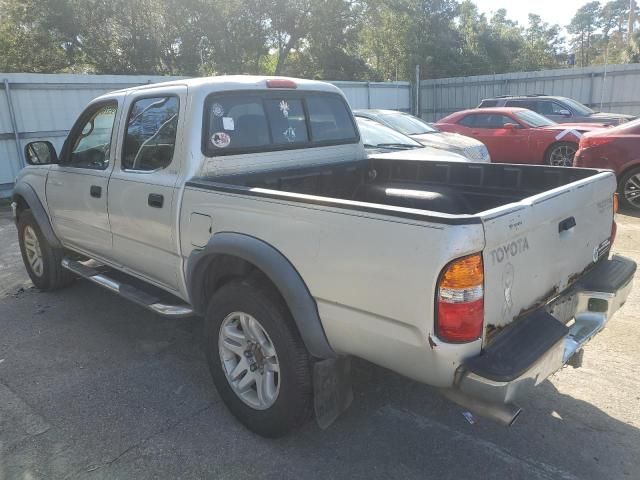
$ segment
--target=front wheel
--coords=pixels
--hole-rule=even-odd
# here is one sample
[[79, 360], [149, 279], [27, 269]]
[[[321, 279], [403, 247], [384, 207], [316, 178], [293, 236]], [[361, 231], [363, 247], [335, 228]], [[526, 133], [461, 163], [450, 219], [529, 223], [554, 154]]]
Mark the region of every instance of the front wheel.
[[310, 359], [286, 305], [277, 292], [268, 287], [262, 288], [244, 282], [236, 281], [221, 288], [213, 297], [208, 308], [205, 321], [206, 353], [209, 366], [215, 385], [223, 400], [233, 415], [248, 428], [258, 434], [267, 437], [277, 437], [287, 434], [301, 425], [310, 417], [312, 410], [312, 388]]
[[618, 192], [620, 201], [622, 206], [632, 210], [640, 211], [640, 168], [634, 168], [622, 176], [619, 182]]
[[18, 226], [19, 243], [24, 264], [28, 274], [35, 286], [42, 290], [52, 290], [64, 287], [73, 281], [73, 277], [71, 273], [63, 268], [61, 264], [64, 254], [63, 250], [51, 246], [47, 241], [31, 211], [27, 209], [19, 214]]
[[578, 148], [576, 144], [571, 142], [558, 142], [550, 147], [545, 156], [545, 161], [547, 165], [556, 166], [562, 166], [569, 167], [573, 165], [573, 160]]

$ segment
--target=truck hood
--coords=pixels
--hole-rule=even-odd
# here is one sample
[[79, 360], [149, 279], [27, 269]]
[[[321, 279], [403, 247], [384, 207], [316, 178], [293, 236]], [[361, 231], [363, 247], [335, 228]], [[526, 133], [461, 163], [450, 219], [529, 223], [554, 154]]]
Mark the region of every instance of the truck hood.
[[404, 150], [398, 150], [390, 151], [386, 149], [367, 149], [367, 155], [371, 157], [398, 160], [413, 160], [436, 161], [453, 161], [468, 162], [470, 160], [462, 155], [449, 151], [437, 148], [429, 147], [422, 147], [424, 148], [419, 148]]

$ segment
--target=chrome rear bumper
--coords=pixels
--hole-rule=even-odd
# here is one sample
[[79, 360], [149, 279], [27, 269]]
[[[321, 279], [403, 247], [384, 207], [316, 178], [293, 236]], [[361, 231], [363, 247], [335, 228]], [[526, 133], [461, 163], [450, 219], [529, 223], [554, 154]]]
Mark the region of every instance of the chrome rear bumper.
[[[480, 356], [468, 359], [458, 372], [453, 395], [449, 395], [455, 402], [464, 403], [455, 399], [466, 399], [467, 405], [476, 401], [493, 406], [500, 411], [514, 411], [513, 402], [568, 363], [595, 336], [603, 329], [611, 318], [625, 303], [631, 290], [636, 263], [622, 256], [615, 256], [611, 259], [603, 261], [573, 286], [545, 307], [534, 312], [515, 322], [512, 327], [500, 333], [492, 343]], [[493, 417], [500, 421], [502, 414]]]

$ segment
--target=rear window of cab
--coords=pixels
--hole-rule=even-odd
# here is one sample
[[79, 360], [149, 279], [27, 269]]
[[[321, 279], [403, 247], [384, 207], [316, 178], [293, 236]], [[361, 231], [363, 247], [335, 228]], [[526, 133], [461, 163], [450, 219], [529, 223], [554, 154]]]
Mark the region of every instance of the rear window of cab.
[[256, 91], [244, 91], [209, 95], [205, 103], [203, 126], [203, 153], [209, 157], [226, 155], [316, 147], [360, 142], [359, 137], [349, 107], [341, 96], [329, 93]]

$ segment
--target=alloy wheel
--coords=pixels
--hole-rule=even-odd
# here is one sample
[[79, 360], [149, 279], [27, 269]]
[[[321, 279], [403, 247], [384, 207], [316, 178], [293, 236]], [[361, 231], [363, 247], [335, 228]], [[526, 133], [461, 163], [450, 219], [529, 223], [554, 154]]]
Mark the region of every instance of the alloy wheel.
[[549, 158], [549, 164], [553, 166], [572, 166], [574, 157], [577, 150], [576, 146], [566, 145], [559, 145], [554, 148], [551, 152]]
[[31, 226], [27, 225], [24, 229], [23, 234], [24, 245], [28, 262], [34, 274], [38, 277], [42, 277], [43, 273], [43, 258], [41, 249], [37, 235]]
[[280, 385], [280, 367], [278, 358], [274, 345], [265, 329], [253, 316], [243, 312], [232, 312], [224, 319], [220, 328], [218, 344], [221, 363], [227, 380], [235, 394], [247, 405], [257, 410], [266, 410], [274, 404], [278, 396]]
[[629, 177], [624, 185], [624, 195], [627, 202], [636, 208], [640, 208], [640, 174], [636, 174]]

